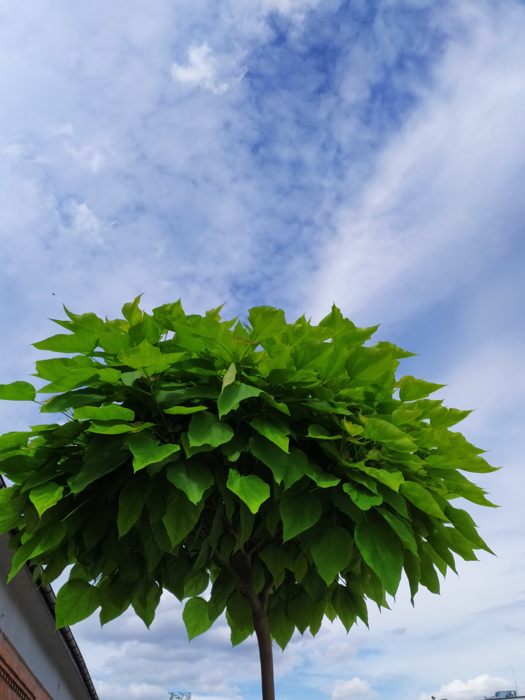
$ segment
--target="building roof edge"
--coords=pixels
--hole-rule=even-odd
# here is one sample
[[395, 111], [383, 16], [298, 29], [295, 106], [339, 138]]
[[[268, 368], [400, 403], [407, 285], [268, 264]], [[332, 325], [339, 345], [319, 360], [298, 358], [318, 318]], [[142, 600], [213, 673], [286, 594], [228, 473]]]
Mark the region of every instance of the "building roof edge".
[[[65, 645], [68, 649], [88, 692], [93, 700], [99, 700], [98, 696], [86, 664], [71, 630], [68, 626], [57, 630], [61, 637]], [[34, 588], [38, 593], [46, 606], [54, 622], [55, 620], [55, 611], [56, 597], [51, 585], [44, 586], [39, 578]], [[5, 481], [0, 473], [0, 489], [6, 487]]]

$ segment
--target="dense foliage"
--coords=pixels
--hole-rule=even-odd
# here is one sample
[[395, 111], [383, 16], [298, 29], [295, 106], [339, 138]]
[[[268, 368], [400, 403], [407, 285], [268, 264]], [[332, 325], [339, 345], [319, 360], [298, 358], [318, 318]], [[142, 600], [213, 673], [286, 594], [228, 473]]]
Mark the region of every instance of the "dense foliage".
[[[31, 430], [0, 436], [0, 470], [14, 485], [0, 491], [0, 532], [19, 528], [11, 543], [16, 549], [10, 579], [30, 560], [47, 585], [73, 563], [68, 582], [58, 591], [57, 627], [78, 622], [99, 608], [102, 625], [122, 614], [130, 605], [149, 627], [164, 588], [185, 602], [183, 616], [190, 639], [206, 631], [225, 610], [234, 646], [254, 632], [254, 603], [266, 610], [272, 636], [284, 650], [295, 629], [316, 634], [324, 617], [340, 619], [348, 631], [358, 618], [367, 624], [367, 599], [387, 608], [386, 594], [395, 596], [404, 569], [413, 598], [420, 584], [439, 593], [438, 571], [455, 570], [454, 554], [473, 561], [475, 549], [487, 549], [467, 512], [451, 505], [458, 496], [480, 505], [490, 505], [483, 492], [462, 473], [492, 471], [479, 450], [451, 428], [469, 414], [426, 398], [441, 386], [408, 376], [394, 377], [400, 360], [412, 355], [388, 342], [365, 346], [377, 327], [359, 329], [336, 308], [316, 327], [304, 318], [287, 325], [283, 311], [268, 307], [252, 308], [247, 322], [221, 320], [218, 308], [204, 315], [185, 315], [179, 302], [158, 307], [149, 315], [139, 309], [139, 298], [123, 307], [124, 318], [105, 322], [93, 314], [76, 315], [66, 310], [69, 321], [55, 321], [69, 331], [35, 344], [36, 349], [71, 355], [36, 362], [37, 377], [49, 382], [38, 390], [42, 414], [58, 414], [58, 423], [32, 426]], [[26, 381], [0, 386], [0, 399], [35, 400], [35, 389]]]

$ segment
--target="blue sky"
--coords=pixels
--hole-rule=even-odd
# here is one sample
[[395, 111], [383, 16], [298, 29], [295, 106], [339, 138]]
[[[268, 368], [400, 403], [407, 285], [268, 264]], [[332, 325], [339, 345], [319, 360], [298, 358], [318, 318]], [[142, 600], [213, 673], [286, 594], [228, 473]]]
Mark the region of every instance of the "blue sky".
[[[445, 580], [441, 597], [419, 594], [412, 610], [404, 588], [390, 611], [372, 615], [370, 630], [328, 624], [315, 639], [297, 636], [276, 660], [278, 698], [428, 700], [431, 694], [450, 700], [473, 700], [513, 683], [511, 664], [525, 692], [523, 649], [525, 630], [525, 541], [521, 436], [525, 417], [524, 329], [525, 127], [525, 4], [516, 0], [352, 0], [176, 0], [95, 0], [87, 4], [3, 1], [0, 11], [0, 266], [2, 383], [29, 375], [36, 353], [29, 344], [53, 333], [49, 318], [62, 317], [61, 303], [74, 311], [116, 316], [124, 303], [143, 291], [145, 308], [181, 298], [187, 311], [202, 312], [225, 301], [231, 317], [263, 302], [284, 308], [290, 320], [304, 313], [319, 321], [334, 300], [358, 325], [381, 324], [378, 336], [419, 354], [406, 362], [404, 372], [449, 385], [440, 394], [447, 405], [477, 409], [461, 427], [467, 436], [486, 450], [499, 472], [478, 478], [502, 508], [485, 513], [470, 509], [497, 556], [459, 566], [460, 577]], [[207, 635], [187, 644], [177, 601], [167, 594], [151, 632], [129, 614], [101, 630], [94, 619], [74, 629], [102, 700], [167, 698], [167, 690], [187, 689], [198, 700], [254, 700], [259, 697], [257, 653], [253, 639], [231, 651], [225, 621], [218, 622]], [[3, 432], [39, 422], [30, 408], [0, 406]]]

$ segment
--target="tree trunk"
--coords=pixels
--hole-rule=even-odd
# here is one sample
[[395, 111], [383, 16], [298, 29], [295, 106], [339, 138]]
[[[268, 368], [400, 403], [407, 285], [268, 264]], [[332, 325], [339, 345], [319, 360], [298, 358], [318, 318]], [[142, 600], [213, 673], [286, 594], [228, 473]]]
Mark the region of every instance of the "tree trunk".
[[269, 625], [265, 607], [260, 605], [259, 609], [253, 611], [253, 616], [254, 626], [258, 642], [261, 669], [262, 691], [262, 700], [275, 700], [274, 677], [272, 643]]

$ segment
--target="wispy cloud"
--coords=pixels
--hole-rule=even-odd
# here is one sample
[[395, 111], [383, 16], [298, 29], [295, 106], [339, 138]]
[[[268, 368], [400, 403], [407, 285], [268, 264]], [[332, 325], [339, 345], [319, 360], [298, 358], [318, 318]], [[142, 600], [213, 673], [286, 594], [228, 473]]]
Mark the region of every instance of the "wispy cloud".
[[194, 84], [211, 91], [216, 94], [221, 94], [227, 90], [229, 86], [228, 83], [216, 83], [216, 62], [209, 47], [205, 41], [202, 45], [191, 47], [188, 52], [188, 62], [185, 66], [173, 63], [171, 69], [171, 75], [174, 80], [183, 83], [187, 83]]

